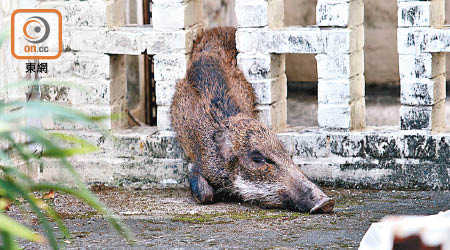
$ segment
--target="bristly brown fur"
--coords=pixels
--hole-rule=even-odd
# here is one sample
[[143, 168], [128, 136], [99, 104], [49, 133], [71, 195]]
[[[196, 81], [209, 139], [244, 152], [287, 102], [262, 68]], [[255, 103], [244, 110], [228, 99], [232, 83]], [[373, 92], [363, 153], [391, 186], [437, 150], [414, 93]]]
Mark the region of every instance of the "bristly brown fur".
[[[255, 105], [256, 99], [253, 89], [237, 65], [236, 60], [235, 27], [207, 29], [194, 43], [192, 58], [187, 71], [186, 78], [178, 82], [171, 106], [171, 117], [173, 127], [177, 133], [177, 139], [194, 165], [193, 169], [189, 172], [189, 179], [194, 199], [200, 203], [211, 203], [218, 193], [237, 196], [246, 201], [254, 201], [266, 206], [283, 207], [303, 211], [309, 211], [319, 203], [324, 201], [326, 195], [305, 177], [294, 163], [278, 138], [269, 128], [256, 119]], [[326, 201], [325, 205], [329, 208], [330, 202]]]
[[194, 43], [193, 53], [190, 65], [188, 66], [187, 77], [177, 83], [176, 90], [171, 109], [172, 124], [177, 133], [177, 137], [185, 152], [193, 162], [200, 162], [207, 157], [212, 157], [207, 155], [201, 156], [206, 152], [217, 147], [212, 137], [224, 124], [226, 119], [237, 114], [250, 118], [255, 118], [255, 102], [256, 98], [251, 85], [245, 78], [242, 72], [237, 68], [236, 57], [237, 53], [235, 41], [235, 35], [236, 29], [231, 27], [215, 28], [205, 31]]

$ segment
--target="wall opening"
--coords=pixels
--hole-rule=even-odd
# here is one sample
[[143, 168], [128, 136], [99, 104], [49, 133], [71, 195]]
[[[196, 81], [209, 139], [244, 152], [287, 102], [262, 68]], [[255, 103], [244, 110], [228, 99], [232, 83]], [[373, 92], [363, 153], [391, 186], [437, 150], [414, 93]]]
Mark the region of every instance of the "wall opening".
[[[318, 126], [317, 113], [318, 109], [317, 86], [317, 63], [315, 59], [315, 55], [309, 54], [295, 54], [291, 61], [286, 64], [286, 72], [288, 84], [287, 89], [287, 123], [292, 126], [305, 126], [309, 127], [314, 126]], [[291, 64], [290, 67], [287, 65]]]
[[[294, 126], [318, 126], [317, 115], [318, 104], [317, 99], [317, 63], [314, 54], [286, 54], [286, 74], [288, 83], [287, 106], [287, 124]], [[284, 5], [285, 26], [300, 26], [304, 27], [308, 26], [312, 26], [316, 24], [316, 10], [317, 0], [285, 0]]]
[[400, 94], [400, 85], [397, 46], [397, 1], [392, 1], [384, 0], [382, 1], [364, 1], [365, 16], [364, 19], [365, 43], [364, 47], [365, 67], [365, 75], [366, 87], [365, 91], [366, 111], [366, 126], [399, 126]]
[[[127, 90], [128, 122], [129, 126], [135, 126], [144, 124], [152, 126], [156, 126], [156, 100], [154, 75], [153, 56], [145, 54], [143, 55], [134, 56], [128, 55], [126, 57], [127, 79]], [[151, 10], [152, 2], [151, 0], [126, 0], [125, 5], [125, 26], [142, 25], [151, 25], [152, 15]]]

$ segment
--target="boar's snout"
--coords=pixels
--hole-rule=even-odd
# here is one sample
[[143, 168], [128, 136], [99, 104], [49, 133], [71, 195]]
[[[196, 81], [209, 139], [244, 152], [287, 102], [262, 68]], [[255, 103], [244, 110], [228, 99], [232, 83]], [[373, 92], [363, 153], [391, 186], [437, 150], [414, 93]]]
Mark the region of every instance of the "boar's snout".
[[326, 197], [328, 198], [323, 198], [317, 205], [313, 207], [310, 211], [311, 214], [324, 213], [330, 213], [333, 211], [335, 202], [333, 199]]
[[285, 208], [295, 211], [306, 212], [313, 214], [327, 213], [331, 213], [334, 208], [335, 201], [324, 194], [319, 197], [315, 197], [310, 194], [304, 195], [295, 195], [294, 197], [290, 196], [284, 196], [284, 200], [283, 204]]
[[300, 174], [299, 178], [295, 181], [293, 186], [288, 191], [283, 194], [283, 204], [285, 208], [296, 211], [304, 212], [308, 212], [312, 214], [325, 213], [330, 213], [334, 210], [335, 201], [331, 198], [326, 195], [319, 187], [309, 180], [302, 174]]

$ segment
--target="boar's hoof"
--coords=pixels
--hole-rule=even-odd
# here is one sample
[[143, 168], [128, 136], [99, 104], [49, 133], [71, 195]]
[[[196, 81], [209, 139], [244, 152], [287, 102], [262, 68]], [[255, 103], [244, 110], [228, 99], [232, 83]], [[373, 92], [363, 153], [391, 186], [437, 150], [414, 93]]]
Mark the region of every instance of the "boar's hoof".
[[205, 204], [212, 203], [213, 201], [213, 188], [209, 185], [207, 181], [199, 172], [195, 171], [189, 175], [190, 186], [191, 188], [191, 192], [195, 201], [200, 204]]
[[333, 210], [335, 202], [333, 199], [329, 198], [324, 198], [314, 207], [310, 210], [311, 215], [312, 214], [325, 213], [331, 213]]

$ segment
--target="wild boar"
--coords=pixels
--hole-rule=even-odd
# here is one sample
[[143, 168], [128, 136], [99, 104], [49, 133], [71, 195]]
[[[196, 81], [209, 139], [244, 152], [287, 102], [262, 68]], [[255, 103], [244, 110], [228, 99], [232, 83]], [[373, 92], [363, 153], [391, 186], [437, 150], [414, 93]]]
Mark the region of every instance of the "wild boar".
[[314, 184], [309, 180], [293, 162], [291, 158], [274, 132], [256, 119], [255, 104], [256, 97], [251, 85], [238, 67], [236, 59], [235, 28], [221, 27], [207, 30], [194, 41], [193, 53], [185, 78], [177, 83], [171, 109], [172, 124], [177, 134], [177, 138], [185, 152], [194, 165], [188, 176], [193, 197], [200, 204], [210, 203], [222, 196], [231, 196], [266, 207], [281, 207], [296, 211], [315, 213], [327, 213], [333, 210], [334, 200], [328, 197]]

